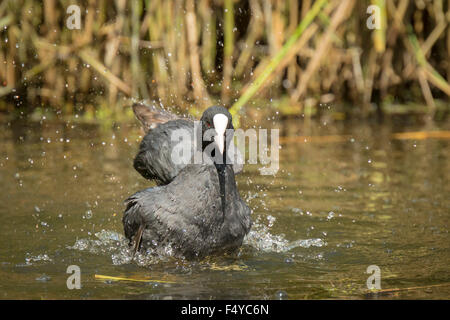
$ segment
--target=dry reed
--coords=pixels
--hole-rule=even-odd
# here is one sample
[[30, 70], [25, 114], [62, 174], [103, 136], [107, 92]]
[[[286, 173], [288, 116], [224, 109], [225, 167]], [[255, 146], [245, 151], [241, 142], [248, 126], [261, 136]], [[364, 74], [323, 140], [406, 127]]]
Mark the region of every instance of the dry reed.
[[[66, 113], [107, 108], [113, 114], [120, 113], [121, 107], [129, 105], [128, 98], [151, 99], [166, 106], [199, 111], [213, 103], [221, 103], [231, 107], [236, 114], [244, 107], [271, 106], [284, 112], [300, 114], [320, 109], [320, 105], [347, 103], [352, 106], [345, 110], [368, 116], [374, 111], [373, 105], [393, 104], [424, 101], [430, 113], [435, 113], [437, 99], [448, 105], [450, 93], [450, 0], [345, 1], [329, 0], [304, 1], [260, 0], [239, 1], [231, 0], [136, 0], [62, 1], [3, 0], [0, 5], [0, 97], [6, 101], [14, 101], [16, 108], [32, 109], [37, 106], [48, 106]], [[76, 3], [81, 9], [81, 30], [70, 30], [66, 24], [68, 18], [67, 7]], [[380, 8], [380, 28], [372, 30], [367, 27], [367, 9], [372, 3]], [[285, 101], [282, 97], [288, 97], [286, 107], [273, 101]]]

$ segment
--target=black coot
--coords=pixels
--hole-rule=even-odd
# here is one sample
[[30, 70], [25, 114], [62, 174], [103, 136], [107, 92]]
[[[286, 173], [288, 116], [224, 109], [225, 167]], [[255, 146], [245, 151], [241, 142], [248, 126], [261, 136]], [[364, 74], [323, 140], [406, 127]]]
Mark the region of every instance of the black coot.
[[[202, 116], [202, 133], [210, 128], [218, 132], [214, 138], [217, 145], [218, 158], [213, 152], [209, 163], [189, 164], [177, 167], [171, 160], [169, 151], [163, 150], [166, 155], [161, 156], [161, 145], [170, 150], [170, 131], [182, 127], [193, 128], [192, 120], [176, 119], [164, 122], [149, 131], [146, 136], [152, 147], [159, 146], [158, 154], [153, 154], [146, 148], [144, 177], [158, 180], [167, 184], [140, 191], [126, 200], [126, 208], [123, 219], [125, 235], [134, 245], [135, 251], [139, 249], [166, 250], [170, 247], [174, 255], [181, 256], [191, 259], [208, 255], [234, 251], [241, 246], [244, 236], [249, 232], [251, 225], [250, 215], [251, 211], [241, 198], [237, 189], [232, 165], [216, 159], [226, 159], [230, 145], [225, 143], [225, 129], [232, 129], [231, 116], [224, 107], [209, 107]], [[206, 149], [211, 142], [206, 141], [201, 144], [202, 151]]]
[[[138, 153], [134, 160], [134, 167], [145, 179], [154, 180], [159, 184], [169, 184], [187, 164], [175, 163], [172, 159], [172, 153], [176, 145], [181, 142], [172, 139], [173, 133], [177, 130], [183, 130], [188, 133], [194, 139], [194, 119], [182, 118], [152, 105], [146, 105], [137, 103], [133, 105], [133, 110], [136, 116], [141, 122], [146, 133], [140, 145]], [[201, 120], [203, 125], [202, 131], [214, 126], [213, 119], [214, 115], [221, 114], [226, 115], [229, 120], [227, 129], [233, 129], [231, 121], [231, 115], [226, 108], [218, 106], [214, 106], [207, 109], [202, 116]], [[243, 165], [243, 159], [241, 154], [235, 145], [232, 139], [228, 139], [229, 146], [227, 148], [228, 163], [232, 163], [233, 170], [236, 174], [242, 171]], [[183, 142], [189, 144], [188, 148], [191, 150], [191, 157], [193, 157], [194, 147], [191, 141], [187, 140]], [[201, 136], [203, 132], [196, 133]]]

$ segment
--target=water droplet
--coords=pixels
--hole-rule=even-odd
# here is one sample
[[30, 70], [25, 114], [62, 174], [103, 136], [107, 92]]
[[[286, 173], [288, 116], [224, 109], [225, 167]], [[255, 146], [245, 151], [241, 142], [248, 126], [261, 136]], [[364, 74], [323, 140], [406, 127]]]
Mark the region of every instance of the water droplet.
[[45, 274], [43, 274], [41, 275], [35, 279], [36, 281], [47, 282], [51, 280], [51, 277]]
[[285, 291], [281, 290], [278, 290], [275, 294], [275, 298], [278, 300], [284, 300], [288, 299], [288, 295]]

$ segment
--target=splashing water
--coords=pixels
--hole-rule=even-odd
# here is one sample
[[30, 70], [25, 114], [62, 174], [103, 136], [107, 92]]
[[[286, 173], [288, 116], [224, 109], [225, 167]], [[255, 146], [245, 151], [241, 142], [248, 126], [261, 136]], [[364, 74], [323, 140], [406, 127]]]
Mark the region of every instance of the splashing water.
[[[267, 218], [268, 224], [261, 223], [261, 217], [257, 217], [250, 232], [244, 239], [243, 246], [248, 246], [260, 252], [268, 253], [272, 252], [277, 253], [284, 253], [296, 248], [322, 247], [327, 245], [323, 239], [317, 238], [288, 241], [283, 234], [277, 235], [272, 234], [270, 231], [276, 219], [276, 218], [270, 215]], [[85, 251], [96, 254], [101, 254], [110, 255], [114, 265], [120, 265], [127, 264], [132, 262], [132, 250], [130, 249], [128, 241], [123, 235], [113, 231], [103, 230], [94, 234], [97, 239], [77, 239], [74, 245], [66, 248], [74, 250]], [[174, 256], [172, 246], [168, 245], [155, 251], [150, 249], [143, 253], [137, 253], [133, 261], [140, 266], [146, 266], [166, 260]]]
[[260, 217], [257, 218], [253, 225], [251, 230], [244, 240], [244, 244], [263, 252], [270, 252], [283, 253], [298, 247], [306, 248], [326, 246], [326, 242], [319, 238], [301, 240], [289, 241], [285, 238], [283, 234], [275, 235], [270, 232], [270, 229], [273, 225], [276, 219], [272, 216], [268, 216], [269, 225], [267, 226], [260, 222]]
[[47, 254], [41, 254], [34, 256], [30, 254], [27, 254], [25, 258], [25, 261], [26, 265], [30, 265], [34, 264], [38, 262], [53, 262], [53, 258], [52, 260]]
[[[328, 245], [322, 238], [303, 239], [291, 241], [287, 240], [283, 234], [276, 235], [271, 233], [270, 230], [277, 219], [271, 215], [266, 217], [267, 225], [262, 222], [261, 216], [257, 217], [253, 224], [252, 228], [243, 241], [243, 246], [248, 246], [258, 251], [268, 253], [272, 252], [279, 253], [284, 253], [296, 248], [322, 247]], [[132, 262], [132, 251], [129, 246], [129, 242], [123, 235], [113, 231], [103, 230], [94, 234], [97, 239], [77, 239], [74, 245], [66, 248], [74, 250], [85, 251], [96, 254], [100, 254], [111, 255], [113, 265], [120, 265], [127, 264]], [[150, 249], [143, 253], [138, 252], [133, 260], [137, 264], [141, 266], [146, 266], [160, 262], [174, 256], [172, 246], [168, 245], [155, 251]]]
[[[103, 230], [94, 234], [97, 239], [78, 239], [73, 246], [69, 246], [66, 248], [74, 250], [85, 251], [96, 254], [100, 254], [111, 255], [113, 265], [122, 265], [132, 262], [132, 250], [129, 245], [129, 242], [123, 235], [113, 231]], [[135, 253], [134, 262], [141, 266], [147, 266], [161, 261], [173, 256], [173, 251], [169, 245], [157, 251], [148, 250], [144, 253]]]
[[96, 254], [111, 254], [114, 265], [126, 263], [131, 260], [131, 251], [129, 250], [128, 243], [124, 236], [112, 231], [103, 230], [94, 234], [98, 239], [76, 239], [74, 246], [67, 246], [68, 249], [83, 251], [85, 251]]

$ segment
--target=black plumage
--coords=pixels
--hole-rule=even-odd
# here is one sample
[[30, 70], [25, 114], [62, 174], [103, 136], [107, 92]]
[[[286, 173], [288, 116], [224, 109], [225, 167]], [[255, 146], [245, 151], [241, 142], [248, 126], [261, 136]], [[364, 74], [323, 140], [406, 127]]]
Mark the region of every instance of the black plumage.
[[[135, 244], [144, 249], [165, 250], [170, 245], [175, 255], [185, 257], [189, 259], [236, 250], [241, 246], [244, 237], [249, 231], [251, 226], [250, 209], [240, 197], [234, 179], [234, 173], [229, 165], [225, 170], [225, 211], [222, 210], [218, 172], [214, 165], [187, 165], [170, 184], [147, 189], [137, 193], [126, 200], [127, 207], [123, 219], [125, 236], [132, 241], [141, 242]], [[144, 226], [142, 240], [133, 239], [140, 227]]]
[[[136, 104], [132, 106], [136, 116], [141, 122], [146, 133], [140, 145], [139, 150], [134, 160], [134, 168], [138, 172], [145, 178], [149, 180], [154, 180], [159, 184], [166, 184], [171, 182], [185, 166], [186, 164], [176, 164], [172, 159], [172, 152], [174, 148], [179, 142], [171, 139], [175, 130], [186, 130], [190, 137], [194, 137], [194, 120], [187, 118], [180, 118], [166, 111], [161, 111], [163, 114], [158, 114], [158, 109], [153, 106], [148, 108], [144, 105], [140, 104]], [[234, 144], [233, 139], [228, 139], [229, 144], [227, 156], [233, 167], [233, 169], [236, 174], [241, 172], [243, 167], [242, 155]], [[207, 109], [204, 113], [201, 119], [203, 125], [202, 132], [197, 132], [200, 136], [209, 128], [205, 127], [208, 122], [206, 120], [211, 120], [214, 115], [221, 112], [225, 114], [229, 117], [229, 129], [233, 129], [231, 115], [224, 107], [214, 106]], [[183, 143], [188, 143], [191, 150], [191, 159], [193, 156], [194, 149], [190, 140]], [[210, 141], [204, 141], [204, 143], [210, 143]], [[237, 161], [230, 161], [235, 158]]]
[[[174, 165], [170, 158], [171, 140], [168, 135], [178, 128], [193, 129], [193, 121], [184, 119], [177, 119], [163, 122], [149, 130], [140, 147], [139, 154], [143, 151], [144, 155], [137, 154], [135, 166], [142, 175], [148, 179], [156, 179], [161, 185], [138, 192], [126, 200], [126, 208], [123, 218], [125, 235], [134, 245], [136, 250], [151, 249], [152, 252], [166, 251], [169, 245], [173, 254], [191, 259], [233, 251], [240, 247], [244, 237], [251, 228], [250, 209], [240, 197], [235, 180], [235, 173], [231, 164], [213, 162], [200, 164]], [[231, 116], [224, 107], [210, 107], [202, 116], [202, 132], [213, 126], [213, 117], [218, 114], [225, 115], [231, 128]], [[222, 156], [225, 158], [230, 147], [225, 145]], [[204, 142], [201, 146], [203, 151], [210, 142]]]

